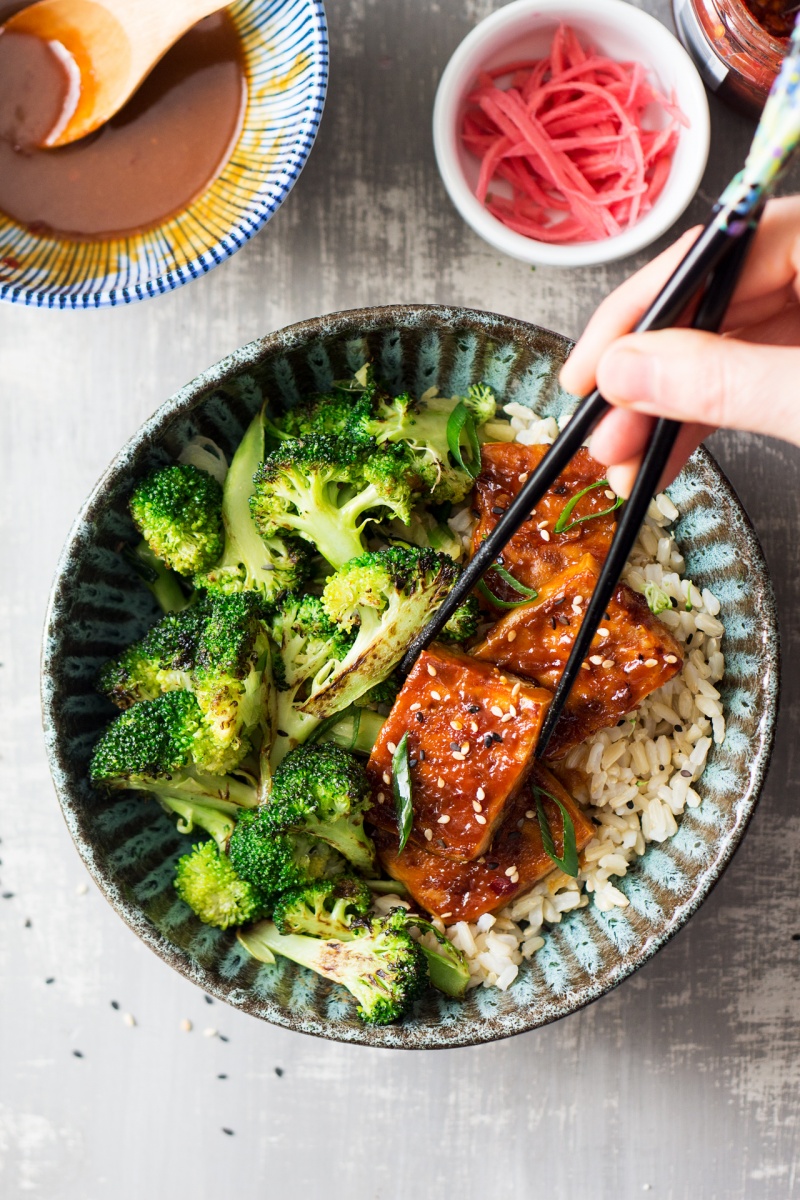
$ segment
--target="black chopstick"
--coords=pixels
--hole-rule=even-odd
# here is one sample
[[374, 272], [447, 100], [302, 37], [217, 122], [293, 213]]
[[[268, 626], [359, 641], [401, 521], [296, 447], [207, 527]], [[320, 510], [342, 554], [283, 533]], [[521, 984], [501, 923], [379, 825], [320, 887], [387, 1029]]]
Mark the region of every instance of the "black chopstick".
[[[397, 670], [402, 678], [408, 674], [420, 653], [437, 637], [457, 608], [461, 606], [485, 573], [492, 568], [505, 545], [528, 518], [547, 490], [564, 470], [609, 407], [596, 388], [581, 401], [571, 419], [465, 568], [453, 589], [410, 645]], [[697, 294], [705, 288], [716, 267], [742, 240], [753, 226], [721, 230], [717, 221], [718, 206], [708, 223], [651, 305], [635, 327], [637, 332], [666, 328], [675, 324]]]
[[[589, 602], [565, 668], [561, 676], [537, 742], [536, 756], [542, 758], [567, 700], [631, 552], [680, 430], [680, 422], [660, 418], [656, 423], [630, 496], [623, 508], [610, 549]], [[715, 331], [719, 328], [750, 248], [755, 228], [754, 223], [732, 246], [712, 277], [691, 323], [693, 328]]]

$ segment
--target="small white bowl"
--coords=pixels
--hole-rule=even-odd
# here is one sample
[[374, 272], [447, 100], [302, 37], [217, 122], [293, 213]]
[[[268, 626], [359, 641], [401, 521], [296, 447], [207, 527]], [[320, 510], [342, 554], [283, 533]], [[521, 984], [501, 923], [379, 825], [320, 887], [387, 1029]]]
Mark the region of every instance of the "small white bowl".
[[[710, 132], [709, 110], [705, 90], [697, 70], [676, 38], [657, 19], [621, 0], [514, 0], [479, 23], [457, 48], [443, 73], [437, 92], [433, 117], [434, 147], [439, 170], [452, 201], [465, 221], [494, 248], [522, 261], [534, 264], [570, 267], [604, 263], [628, 256], [651, 244], [675, 223], [695, 195], [708, 159]], [[599, 241], [559, 244], [540, 242], [513, 231], [490, 214], [474, 193], [480, 164], [462, 145], [460, 131], [468, 96], [481, 70], [524, 58], [544, 58], [561, 21], [573, 26], [581, 39], [615, 60], [642, 62], [657, 85], [667, 96], [674, 90], [678, 104], [691, 123], [689, 128], [682, 128], [668, 179], [652, 209], [636, 224], [617, 235]]]

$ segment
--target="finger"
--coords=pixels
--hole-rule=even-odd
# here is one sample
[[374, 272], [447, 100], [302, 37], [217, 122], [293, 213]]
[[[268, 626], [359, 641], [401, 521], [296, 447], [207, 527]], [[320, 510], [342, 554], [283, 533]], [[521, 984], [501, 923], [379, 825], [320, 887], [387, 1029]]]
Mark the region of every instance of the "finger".
[[594, 388], [597, 364], [602, 354], [610, 343], [633, 328], [698, 236], [700, 230], [699, 226], [686, 233], [645, 267], [627, 280], [600, 304], [560, 372], [560, 382], [566, 390], [577, 395], [584, 395]]
[[[654, 424], [654, 418], [622, 409], [614, 409], [601, 423], [592, 438], [590, 452], [598, 461], [609, 465], [607, 476], [611, 485], [618, 494], [625, 496], [629, 495]], [[659, 483], [659, 489], [671, 482], [700, 443], [713, 431], [710, 427], [693, 423], [683, 425]]]
[[665, 416], [683, 421], [761, 432], [800, 444], [800, 348], [763, 345], [693, 330], [666, 330], [625, 336], [609, 348], [598, 363], [598, 385], [610, 403], [642, 413]]

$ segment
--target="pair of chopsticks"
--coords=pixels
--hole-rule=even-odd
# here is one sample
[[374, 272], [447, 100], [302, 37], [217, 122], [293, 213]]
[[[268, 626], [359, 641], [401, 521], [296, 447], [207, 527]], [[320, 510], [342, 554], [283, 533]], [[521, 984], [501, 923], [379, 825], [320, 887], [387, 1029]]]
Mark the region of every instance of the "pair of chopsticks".
[[[690, 326], [707, 331], [718, 331], [741, 272], [767, 198], [800, 140], [800, 18], [779, 74], [770, 93], [744, 166], [723, 192], [702, 232], [635, 328], [636, 332], [664, 329], [676, 324], [696, 304]], [[495, 565], [503, 549], [558, 478], [610, 406], [596, 388], [581, 400], [572, 418], [463, 571], [458, 582], [406, 652], [398, 670], [407, 676], [420, 652], [430, 644], [487, 571]], [[537, 743], [536, 757], [542, 757], [628, 559], [681, 427], [676, 421], [657, 419], [630, 496], [623, 507], [609, 551], [550, 706]]]

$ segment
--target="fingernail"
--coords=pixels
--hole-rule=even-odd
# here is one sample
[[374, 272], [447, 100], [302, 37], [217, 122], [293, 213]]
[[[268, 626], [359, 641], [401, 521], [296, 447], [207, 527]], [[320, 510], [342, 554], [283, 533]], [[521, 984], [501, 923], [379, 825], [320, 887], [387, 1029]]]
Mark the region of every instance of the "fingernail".
[[608, 398], [622, 404], [634, 404], [638, 401], [651, 401], [656, 399], [658, 362], [656, 358], [629, 347], [620, 346], [610, 348], [602, 358], [598, 368], [597, 378], [600, 391]]

